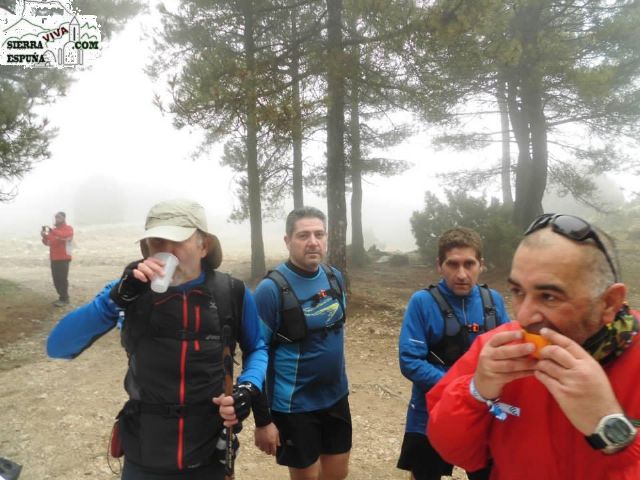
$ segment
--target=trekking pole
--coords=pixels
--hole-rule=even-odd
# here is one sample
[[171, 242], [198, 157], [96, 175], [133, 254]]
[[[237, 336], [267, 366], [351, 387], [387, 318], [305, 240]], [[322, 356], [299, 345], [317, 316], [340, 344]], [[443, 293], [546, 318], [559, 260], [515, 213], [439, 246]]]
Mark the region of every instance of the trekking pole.
[[[231, 338], [231, 330], [229, 325], [224, 325], [222, 329], [223, 353], [224, 383], [225, 387], [224, 392], [227, 397], [233, 394], [233, 359], [231, 355], [231, 350], [230, 346]], [[233, 427], [226, 427], [225, 469], [225, 480], [234, 480], [234, 462], [235, 460]]]

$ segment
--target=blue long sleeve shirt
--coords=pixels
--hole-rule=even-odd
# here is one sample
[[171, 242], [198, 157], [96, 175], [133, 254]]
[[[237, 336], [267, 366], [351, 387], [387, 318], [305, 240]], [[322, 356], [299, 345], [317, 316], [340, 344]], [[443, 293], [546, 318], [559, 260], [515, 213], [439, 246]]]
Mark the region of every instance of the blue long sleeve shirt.
[[[425, 401], [425, 394], [445, 375], [446, 367], [430, 363], [427, 359], [431, 347], [435, 346], [443, 339], [445, 322], [437, 302], [427, 290], [420, 290], [413, 294], [406, 308], [399, 338], [399, 361], [402, 374], [413, 383], [411, 399], [408, 407], [405, 432], [425, 434], [428, 417]], [[479, 287], [475, 285], [469, 295], [464, 297], [455, 295], [447, 286], [445, 281], [441, 279], [437, 287], [453, 309], [458, 319], [465, 324], [475, 323], [484, 327], [484, 310]], [[504, 301], [498, 292], [490, 290], [496, 311], [496, 326], [508, 322], [509, 318], [504, 306]], [[480, 332], [476, 333], [468, 332], [472, 342]]]
[[[90, 302], [70, 312], [59, 321], [50, 333], [46, 343], [47, 354], [53, 358], [73, 359], [79, 355], [99, 338], [111, 330], [117, 325], [121, 310], [109, 297], [110, 290], [119, 280], [108, 283], [102, 291]], [[244, 354], [243, 369], [238, 378], [238, 382], [249, 381], [262, 390], [268, 358], [267, 348], [262, 338], [256, 306], [250, 291], [245, 287], [243, 302], [242, 315], [238, 338], [238, 342]], [[205, 277], [204, 272], [198, 278], [176, 287], [180, 290], [187, 290], [203, 282]]]

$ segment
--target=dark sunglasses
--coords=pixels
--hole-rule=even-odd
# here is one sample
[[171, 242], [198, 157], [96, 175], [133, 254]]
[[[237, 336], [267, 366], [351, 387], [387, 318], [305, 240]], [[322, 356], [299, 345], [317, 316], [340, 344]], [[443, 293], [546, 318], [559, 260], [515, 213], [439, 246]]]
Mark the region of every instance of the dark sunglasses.
[[549, 225], [550, 224], [553, 231], [572, 240], [582, 242], [592, 238], [597, 247], [604, 255], [613, 273], [615, 282], [619, 281], [617, 271], [610, 256], [595, 230], [591, 226], [588, 222], [576, 216], [561, 214], [550, 214], [544, 214], [535, 219], [525, 231], [524, 236], [528, 235]]

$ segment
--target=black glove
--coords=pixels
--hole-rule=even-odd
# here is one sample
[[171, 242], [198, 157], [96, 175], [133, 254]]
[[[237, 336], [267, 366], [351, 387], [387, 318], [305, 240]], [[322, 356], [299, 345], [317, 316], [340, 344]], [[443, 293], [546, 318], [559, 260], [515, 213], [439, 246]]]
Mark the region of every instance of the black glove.
[[258, 396], [260, 392], [256, 386], [249, 382], [242, 382], [242, 383], [235, 385], [232, 392], [232, 396], [234, 400], [234, 406], [236, 418], [241, 422], [248, 417], [251, 408], [252, 400]]
[[132, 271], [144, 260], [137, 260], [126, 266], [119, 282], [113, 286], [109, 294], [110, 299], [120, 307], [125, 308], [134, 301], [142, 294], [150, 289], [150, 282], [142, 282], [135, 278]]

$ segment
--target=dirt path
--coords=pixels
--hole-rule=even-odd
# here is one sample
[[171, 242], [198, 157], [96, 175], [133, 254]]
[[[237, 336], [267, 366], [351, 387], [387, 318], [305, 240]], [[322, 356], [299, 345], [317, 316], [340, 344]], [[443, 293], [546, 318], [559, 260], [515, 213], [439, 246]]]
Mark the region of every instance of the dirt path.
[[[113, 480], [120, 477], [110, 471], [106, 458], [108, 438], [113, 418], [125, 399], [122, 383], [126, 362], [117, 334], [111, 331], [74, 361], [49, 360], [45, 355], [44, 344], [48, 332], [63, 312], [35, 303], [32, 310], [8, 320], [31, 325], [27, 332], [0, 340], [0, 455], [24, 465], [21, 480]], [[408, 475], [395, 468], [401, 440], [410, 385], [400, 374], [397, 363], [397, 337], [404, 307], [412, 291], [434, 280], [433, 272], [418, 266], [399, 268], [373, 266], [366, 270], [353, 272], [346, 346], [354, 435], [354, 443], [350, 466], [350, 479], [406, 479]], [[138, 256], [132, 234], [111, 235], [103, 231], [77, 229], [76, 241], [79, 245], [70, 272], [72, 308], [90, 300], [108, 280], [116, 278], [125, 264]], [[2, 239], [0, 245], [0, 276], [29, 288], [47, 302], [54, 300], [46, 249], [35, 239]], [[253, 447], [253, 424], [250, 419], [240, 436], [242, 445], [235, 476], [239, 480], [288, 478], [286, 470]], [[239, 255], [228, 254], [221, 268], [241, 277], [247, 270], [247, 260]], [[24, 302], [33, 302], [32, 297], [25, 296]]]

